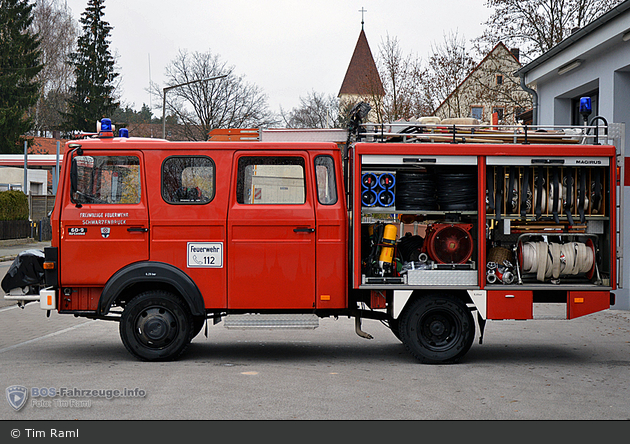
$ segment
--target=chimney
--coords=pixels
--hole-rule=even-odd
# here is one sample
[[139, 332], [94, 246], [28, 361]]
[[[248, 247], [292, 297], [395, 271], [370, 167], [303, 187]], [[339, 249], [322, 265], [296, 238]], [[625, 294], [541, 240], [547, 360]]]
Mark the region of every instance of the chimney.
[[520, 52], [519, 48], [513, 48], [510, 50], [514, 57], [520, 62]]

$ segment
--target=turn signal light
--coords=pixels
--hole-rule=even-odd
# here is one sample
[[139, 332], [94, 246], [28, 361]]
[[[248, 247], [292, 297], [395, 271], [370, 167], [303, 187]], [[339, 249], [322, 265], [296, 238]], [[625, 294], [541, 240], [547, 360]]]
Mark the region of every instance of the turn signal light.
[[55, 268], [55, 262], [44, 262], [43, 264], [43, 268], [46, 270], [54, 270]]

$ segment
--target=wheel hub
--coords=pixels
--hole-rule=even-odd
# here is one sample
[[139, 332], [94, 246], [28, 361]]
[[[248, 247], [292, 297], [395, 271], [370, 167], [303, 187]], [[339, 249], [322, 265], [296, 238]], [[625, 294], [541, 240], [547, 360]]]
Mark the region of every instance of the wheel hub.
[[420, 341], [430, 348], [435, 350], [449, 348], [452, 344], [456, 336], [457, 324], [444, 313], [434, 313], [422, 318], [419, 330], [419, 337]]
[[162, 339], [165, 336], [168, 329], [168, 326], [162, 318], [154, 318], [145, 323], [144, 332], [147, 337], [152, 340], [155, 341]]
[[433, 321], [430, 325], [429, 329], [433, 335], [438, 336], [439, 336], [443, 335], [446, 329], [445, 324], [441, 321]]
[[162, 307], [151, 307], [141, 312], [136, 320], [136, 335], [140, 342], [146, 346], [153, 348], [159, 348], [167, 345], [177, 336], [177, 324], [175, 316], [168, 310]]

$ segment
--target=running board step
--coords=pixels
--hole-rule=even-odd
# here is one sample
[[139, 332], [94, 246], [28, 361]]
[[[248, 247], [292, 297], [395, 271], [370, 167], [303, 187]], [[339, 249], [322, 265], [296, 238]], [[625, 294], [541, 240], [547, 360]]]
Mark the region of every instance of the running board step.
[[316, 329], [319, 325], [319, 318], [314, 314], [244, 314], [240, 315], [229, 315], [224, 317], [224, 324], [225, 328], [240, 329]]

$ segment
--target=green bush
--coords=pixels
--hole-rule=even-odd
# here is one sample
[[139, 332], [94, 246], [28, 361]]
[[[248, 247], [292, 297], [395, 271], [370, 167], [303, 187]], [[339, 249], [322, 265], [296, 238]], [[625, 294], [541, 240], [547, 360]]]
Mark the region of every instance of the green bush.
[[29, 211], [28, 198], [22, 191], [5, 191], [0, 193], [0, 220], [29, 220]]

